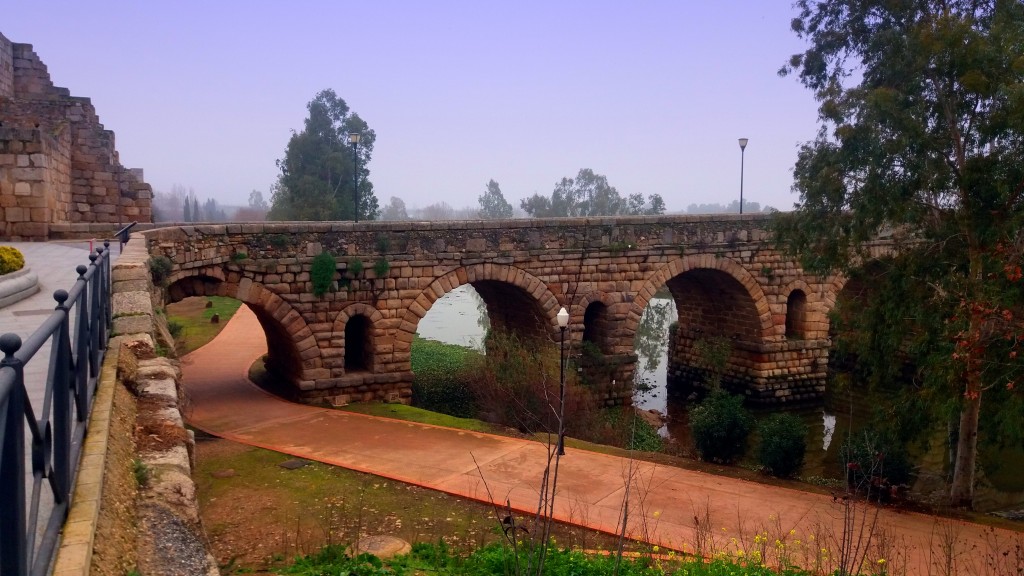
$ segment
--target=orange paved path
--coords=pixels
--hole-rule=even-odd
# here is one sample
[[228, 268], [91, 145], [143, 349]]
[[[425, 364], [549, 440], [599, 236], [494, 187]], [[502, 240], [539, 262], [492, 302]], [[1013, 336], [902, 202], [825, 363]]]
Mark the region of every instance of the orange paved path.
[[[186, 417], [194, 427], [227, 439], [480, 500], [489, 500], [476, 463], [495, 497], [502, 502], [508, 497], [514, 507], [527, 512], [537, 508], [538, 488], [546, 457], [546, 446], [536, 442], [368, 416], [287, 402], [263, 391], [247, 380], [248, 367], [267, 350], [261, 327], [249, 309], [243, 305], [213, 342], [183, 358], [184, 386], [190, 401]], [[642, 538], [639, 516], [646, 516], [650, 540], [663, 546], [692, 551], [694, 543], [694, 516], [709, 511], [719, 549], [730, 547], [730, 538], [737, 538], [751, 548], [757, 527], [770, 526], [770, 540], [795, 529], [789, 540], [790, 550], [801, 548], [794, 541], [803, 538], [803, 549], [810, 550], [806, 536], [816, 531], [822, 540], [822, 525], [839, 531], [844, 515], [831, 497], [572, 449], [560, 464], [556, 517], [606, 531], [615, 532], [631, 465], [635, 471], [630, 508], [632, 536]], [[878, 523], [898, 534], [913, 566], [911, 573], [924, 573], [936, 523], [931, 516], [882, 509]], [[976, 544], [986, 549], [980, 525], [952, 522], [965, 547]], [[995, 531], [1002, 542], [1020, 537], [1011, 531]]]

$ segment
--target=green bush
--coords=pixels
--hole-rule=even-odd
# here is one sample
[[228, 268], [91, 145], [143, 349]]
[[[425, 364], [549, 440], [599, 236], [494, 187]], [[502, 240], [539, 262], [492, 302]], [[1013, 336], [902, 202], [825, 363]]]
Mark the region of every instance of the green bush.
[[162, 286], [165, 284], [171, 273], [173, 268], [173, 263], [167, 256], [161, 255], [151, 257], [148, 261], [148, 266], [151, 273], [152, 280], [155, 285]]
[[411, 367], [415, 375], [412, 390], [412, 402], [414, 406], [428, 410], [465, 418], [475, 417], [477, 413], [477, 404], [471, 389], [466, 367], [469, 358], [477, 354], [471, 349], [417, 337], [412, 345], [411, 354]]
[[329, 291], [334, 280], [337, 265], [334, 257], [329, 252], [325, 251], [314, 257], [311, 266], [311, 278], [313, 295], [320, 297]]
[[23, 254], [18, 249], [8, 246], [0, 246], [0, 275], [6, 274], [17, 271], [23, 268], [25, 263]]
[[806, 450], [806, 439], [807, 427], [799, 417], [789, 413], [774, 413], [757, 427], [761, 438], [758, 453], [759, 462], [773, 475], [779, 477], [789, 477], [795, 474], [802, 466]]
[[390, 269], [390, 264], [385, 258], [381, 257], [375, 262], [373, 267], [375, 274], [377, 278], [384, 278], [388, 273]]
[[752, 419], [743, 405], [743, 397], [732, 395], [721, 389], [716, 389], [691, 411], [690, 420], [691, 432], [697, 449], [702, 459], [719, 461], [728, 463], [733, 461], [745, 451], [747, 440], [752, 427]]
[[362, 272], [364, 268], [364, 264], [362, 260], [358, 259], [353, 259], [348, 262], [347, 271], [351, 277], [355, 278], [359, 276]]

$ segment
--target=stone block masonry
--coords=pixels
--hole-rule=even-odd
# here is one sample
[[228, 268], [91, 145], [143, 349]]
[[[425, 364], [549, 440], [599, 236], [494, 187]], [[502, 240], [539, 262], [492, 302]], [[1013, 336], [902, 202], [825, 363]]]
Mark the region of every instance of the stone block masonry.
[[72, 97], [68, 89], [54, 86], [45, 65], [29, 44], [13, 43], [0, 33], [0, 240], [48, 240], [52, 228], [79, 223], [120, 224], [134, 221], [151, 222], [152, 189], [143, 179], [141, 170], [128, 169], [120, 164], [113, 132], [104, 129], [89, 98]]
[[[755, 400], [772, 403], [800, 401], [820, 396], [824, 390], [829, 344], [828, 313], [845, 281], [842, 277], [821, 278], [804, 272], [796, 261], [779, 251], [770, 237], [770, 216], [743, 215], [437, 222], [323, 223], [246, 223], [169, 227], [141, 233], [151, 256], [167, 258], [172, 266], [165, 295], [171, 302], [191, 295], [221, 295], [237, 298], [253, 309], [264, 329], [269, 348], [267, 367], [293, 384], [294, 395], [308, 401], [408, 400], [411, 390], [410, 349], [419, 322], [437, 300], [460, 285], [471, 284], [485, 302], [492, 329], [509, 331], [531, 341], [557, 343], [560, 335], [555, 316], [562, 305], [571, 313], [566, 339], [575, 358], [584, 347], [601, 352], [602, 366], [591, 371], [593, 391], [608, 404], [629, 403], [636, 360], [634, 341], [643, 310], [658, 290], [667, 286], [680, 310], [670, 358], [670, 373], [700, 370], [696, 342], [710, 337], [730, 342], [723, 378]], [[321, 297], [313, 295], [311, 273], [312, 258], [326, 250], [336, 261], [335, 286]]]

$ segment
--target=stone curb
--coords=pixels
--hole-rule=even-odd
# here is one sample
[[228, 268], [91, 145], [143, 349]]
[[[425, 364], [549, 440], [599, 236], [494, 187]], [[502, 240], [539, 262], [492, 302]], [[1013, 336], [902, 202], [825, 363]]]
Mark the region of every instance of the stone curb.
[[60, 546], [57, 551], [52, 576], [87, 576], [90, 571], [94, 540], [97, 526], [105, 473], [110, 421], [113, 408], [114, 389], [117, 384], [116, 370], [120, 351], [120, 346], [109, 348], [105, 357], [90, 418], [88, 430], [82, 452], [69, 513], [64, 527]]
[[29, 297], [39, 291], [38, 279], [36, 274], [28, 267], [23, 267], [22, 269], [11, 273], [0, 276], [0, 309]]

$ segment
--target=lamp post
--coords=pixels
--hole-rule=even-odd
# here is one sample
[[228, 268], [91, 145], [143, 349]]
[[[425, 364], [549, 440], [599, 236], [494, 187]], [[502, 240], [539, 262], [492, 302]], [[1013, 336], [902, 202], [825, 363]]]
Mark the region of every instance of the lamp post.
[[748, 143], [748, 138], [739, 138], [739, 145], [741, 149], [741, 177], [739, 213], [742, 214], [743, 212], [743, 184], [744, 164], [744, 160], [745, 148]]
[[564, 446], [564, 435], [565, 431], [564, 420], [565, 394], [565, 339], [566, 329], [568, 325], [569, 315], [565, 307], [561, 307], [556, 316], [561, 335], [560, 348], [560, 379], [559, 398], [560, 400], [559, 411], [557, 455], [565, 455]]
[[353, 191], [354, 203], [354, 221], [358, 223], [359, 217], [359, 202], [358, 179], [358, 157], [357, 150], [359, 141], [361, 136], [359, 132], [349, 132], [349, 138], [353, 152], [353, 163], [354, 169], [353, 173], [354, 187]]

